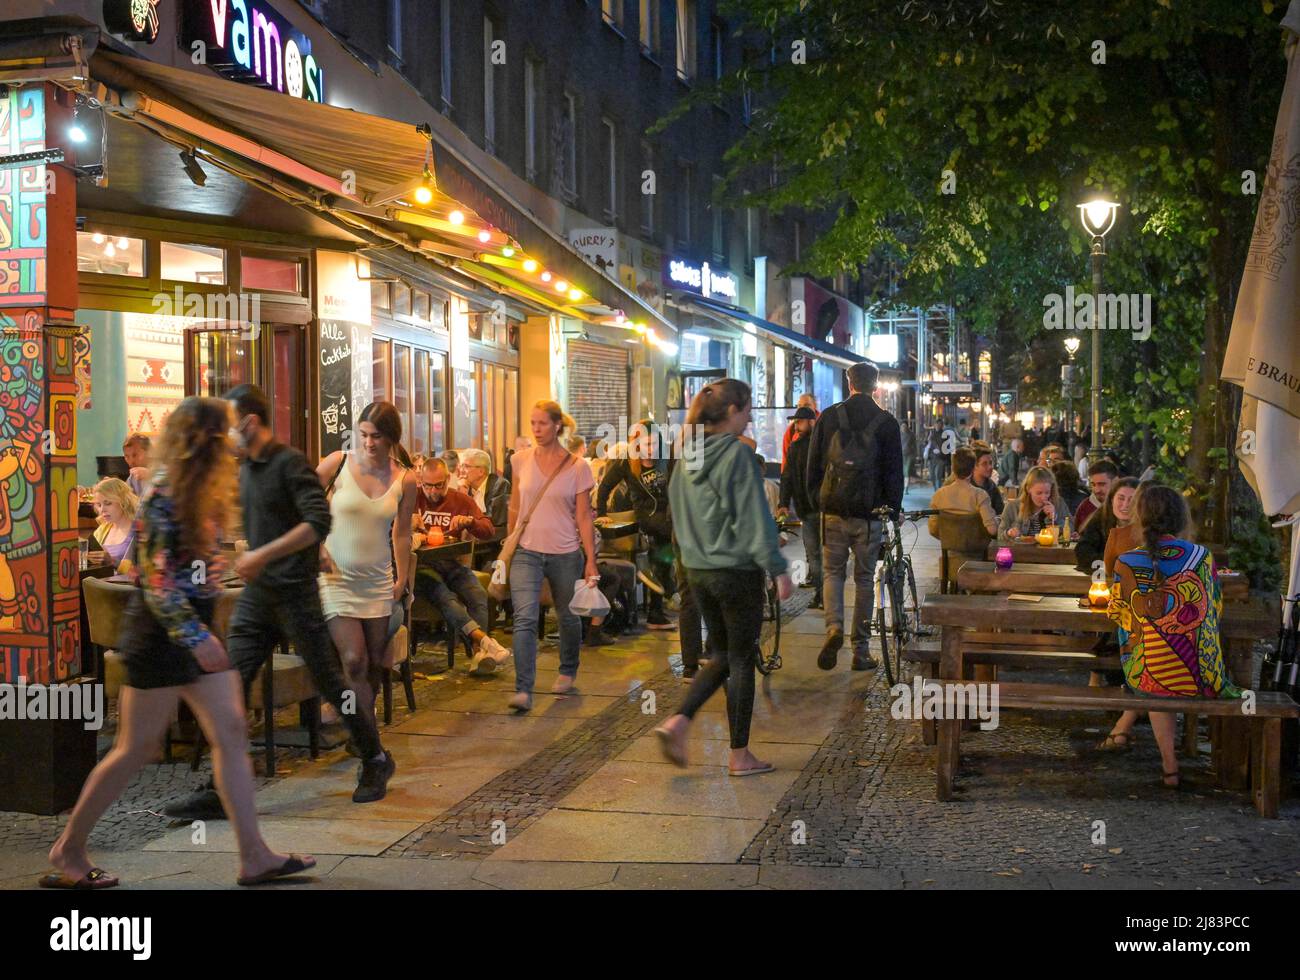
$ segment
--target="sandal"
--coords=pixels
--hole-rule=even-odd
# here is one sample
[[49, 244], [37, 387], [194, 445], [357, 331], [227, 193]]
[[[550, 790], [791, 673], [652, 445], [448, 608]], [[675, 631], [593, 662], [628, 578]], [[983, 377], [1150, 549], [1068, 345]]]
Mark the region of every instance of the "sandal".
[[75, 890], [97, 890], [115, 887], [120, 883], [118, 878], [105, 872], [96, 866], [90, 870], [82, 879], [75, 880], [65, 873], [53, 872], [42, 877], [39, 881], [39, 886], [45, 888]]
[[[1168, 789], [1177, 790], [1181, 788], [1181, 780], [1179, 771], [1169, 773], [1162, 772], [1162, 785]], [[1172, 783], [1168, 782], [1171, 779], [1176, 781]]]
[[1097, 747], [1097, 751], [1104, 752], [1125, 752], [1131, 750], [1138, 737], [1133, 731], [1128, 732], [1110, 733]]
[[291, 854], [287, 860], [281, 865], [254, 876], [237, 879], [237, 884], [244, 887], [254, 886], [301, 873], [314, 867], [317, 863], [313, 857]]

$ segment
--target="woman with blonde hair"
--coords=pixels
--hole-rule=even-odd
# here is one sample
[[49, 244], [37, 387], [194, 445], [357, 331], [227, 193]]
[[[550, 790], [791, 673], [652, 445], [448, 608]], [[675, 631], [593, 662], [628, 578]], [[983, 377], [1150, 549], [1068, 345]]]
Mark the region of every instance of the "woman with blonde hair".
[[1007, 503], [999, 523], [999, 539], [1004, 541], [1033, 536], [1045, 527], [1063, 528], [1069, 512], [1060, 497], [1055, 477], [1051, 469], [1043, 466], [1035, 466], [1030, 469], [1021, 484], [1019, 498]]
[[[88, 836], [100, 817], [142, 767], [153, 759], [181, 699], [189, 706], [213, 749], [216, 784], [224, 809], [234, 826], [239, 852], [239, 885], [253, 885], [313, 868], [314, 857], [274, 853], [259, 835], [242, 687], [221, 640], [211, 630], [220, 587], [218, 539], [227, 524], [233, 504], [235, 469], [228, 433], [235, 423], [226, 401], [189, 396], [169, 415], [162, 435], [153, 482], [140, 509], [139, 586], [123, 621], [119, 651], [126, 663], [127, 679], [121, 694], [119, 724], [115, 745], [88, 777], [70, 819], [48, 856], [56, 872], [41, 879], [42, 887], [85, 890], [115, 887], [119, 880], [91, 864], [86, 848]], [[207, 575], [194, 575], [197, 567], [207, 568]]]
[[508, 525], [509, 533], [520, 532], [509, 568], [509, 583], [514, 612], [513, 650], [516, 668], [516, 691], [508, 705], [518, 712], [530, 711], [536, 678], [537, 626], [543, 580], [549, 583], [560, 630], [560, 664], [552, 693], [565, 694], [572, 690], [578, 669], [582, 634], [581, 619], [569, 609], [579, 577], [596, 586], [600, 577], [596, 559], [591, 492], [595, 482], [590, 467], [565, 450], [563, 439], [576, 425], [556, 402], [542, 399], [533, 406], [529, 419], [533, 445], [514, 454]]
[[102, 552], [110, 563], [120, 572], [130, 571], [132, 564], [136, 536], [135, 519], [139, 500], [128, 484], [120, 479], [110, 477], [102, 480], [94, 487], [93, 496], [94, 506], [101, 522], [92, 535], [92, 552]]

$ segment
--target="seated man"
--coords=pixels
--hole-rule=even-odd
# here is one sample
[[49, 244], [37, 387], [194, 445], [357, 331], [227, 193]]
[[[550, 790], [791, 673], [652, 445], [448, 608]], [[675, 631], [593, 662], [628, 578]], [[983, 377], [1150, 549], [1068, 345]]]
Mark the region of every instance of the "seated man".
[[1106, 460], [1101, 460], [1092, 466], [1087, 477], [1091, 494], [1078, 505], [1073, 517], [1075, 529], [1081, 529], [1092, 515], [1100, 511], [1104, 506], [1113, 483], [1119, 476], [1117, 466]]
[[1003, 499], [994, 476], [994, 456], [992, 448], [986, 443], [973, 440], [970, 447], [976, 456], [976, 465], [971, 479], [972, 485], [988, 494], [995, 515], [1001, 513], [1003, 508]]
[[[929, 508], [952, 513], [979, 514], [986, 529], [991, 536], [997, 536], [998, 520], [987, 493], [972, 484], [971, 479], [976, 463], [976, 452], [967, 447], [962, 447], [953, 452], [953, 482], [942, 487], [933, 494]], [[938, 516], [931, 516], [928, 521], [930, 534], [937, 538], [939, 534]]]
[[[508, 511], [511, 487], [509, 482], [492, 471], [491, 458], [484, 450], [470, 449], [461, 454], [461, 466], [465, 474], [465, 480], [461, 489], [491, 521], [494, 530], [490, 540], [504, 539], [507, 531]], [[479, 558], [476, 548], [476, 564]]]
[[[415, 586], [416, 594], [433, 604], [452, 628], [469, 639], [475, 651], [471, 664], [471, 674], [490, 675], [510, 656], [510, 652], [489, 636], [479, 624], [488, 622], [487, 594], [470, 568], [454, 558], [430, 563], [422, 563], [417, 572]], [[427, 459], [421, 472], [413, 523], [413, 531], [426, 532], [435, 528], [441, 529], [449, 540], [490, 539], [494, 532], [492, 523], [471, 499], [462, 492], [448, 489], [449, 472], [442, 458]]]

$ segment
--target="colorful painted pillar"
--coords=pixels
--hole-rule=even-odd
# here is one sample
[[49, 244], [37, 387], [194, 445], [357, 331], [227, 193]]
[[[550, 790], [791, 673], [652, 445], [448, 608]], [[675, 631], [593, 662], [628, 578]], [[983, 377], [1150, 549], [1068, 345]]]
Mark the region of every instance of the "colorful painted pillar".
[[66, 165], [25, 162], [13, 159], [60, 146], [71, 158], [72, 146], [62, 137], [73, 111], [59, 101], [68, 95], [48, 84], [0, 90], [0, 683], [58, 683], [81, 674], [80, 609], [76, 468], [75, 373], [80, 333], [73, 321], [77, 300], [75, 173]]

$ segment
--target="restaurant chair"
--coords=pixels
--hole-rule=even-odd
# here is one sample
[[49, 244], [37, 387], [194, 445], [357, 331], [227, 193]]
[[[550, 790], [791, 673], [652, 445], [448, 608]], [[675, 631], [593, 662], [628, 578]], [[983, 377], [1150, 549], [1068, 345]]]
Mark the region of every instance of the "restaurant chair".
[[111, 699], [118, 697], [126, 676], [124, 661], [112, 648], [118, 645], [121, 624], [128, 602], [137, 589], [135, 585], [108, 581], [96, 578], [82, 578], [82, 586], [89, 627], [89, 642], [99, 658], [98, 673], [105, 685], [105, 697]]
[[[624, 588], [631, 589], [633, 595], [640, 593], [640, 604], [648, 604], [648, 590], [641, 586], [637, 577], [638, 567], [638, 557], [645, 555], [646, 547], [644, 536], [638, 533], [607, 540], [602, 537], [601, 546], [598, 552], [598, 561], [622, 580]], [[620, 523], [637, 521], [634, 510], [607, 514], [612, 521]], [[632, 614], [637, 615], [633, 609]]]
[[413, 684], [413, 670], [411, 662], [415, 649], [411, 638], [413, 634], [414, 588], [418, 566], [418, 554], [412, 552], [408, 575], [408, 588], [412, 596], [412, 601], [406, 611], [404, 621], [389, 642], [384, 661], [391, 665], [382, 671], [382, 690], [384, 706], [384, 725], [392, 724], [392, 673], [395, 668], [400, 674], [410, 712], [415, 712], [416, 708]]
[[988, 533], [979, 514], [946, 511], [940, 513], [937, 519], [941, 552], [941, 593], [945, 594], [956, 591], [957, 572], [966, 560], [984, 560], [988, 545], [993, 536]]
[[405, 663], [409, 664], [416, 654], [422, 633], [426, 631], [435, 636], [440, 628], [447, 647], [447, 670], [451, 671], [454, 666], [455, 651], [458, 639], [435, 605], [415, 592], [413, 577], [412, 582], [412, 602], [406, 623], [407, 631], [408, 652]]

